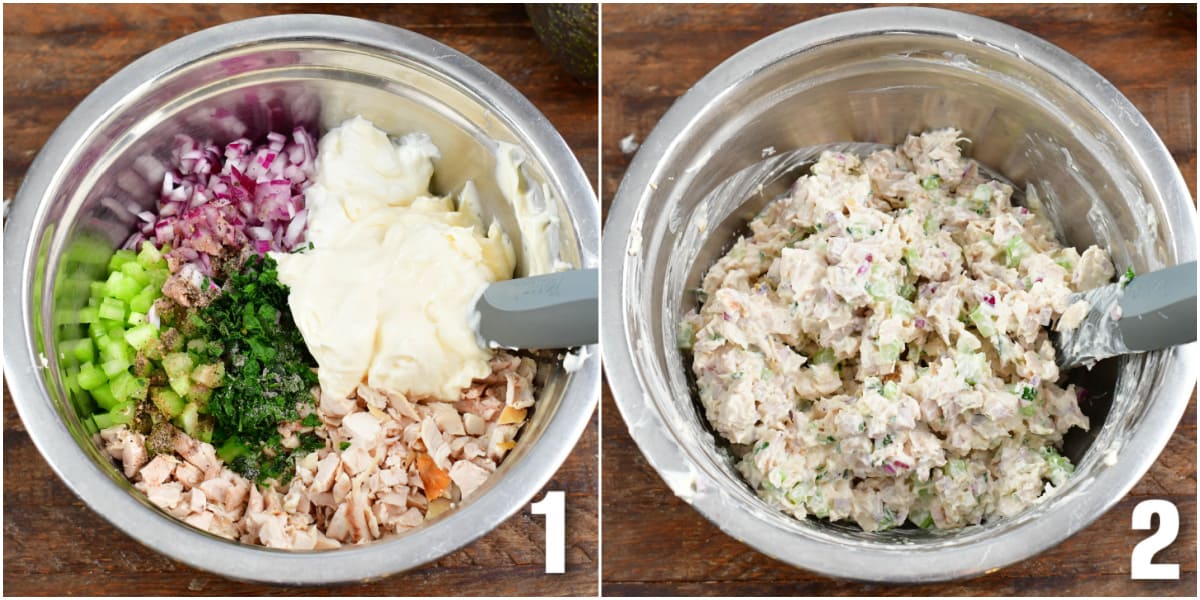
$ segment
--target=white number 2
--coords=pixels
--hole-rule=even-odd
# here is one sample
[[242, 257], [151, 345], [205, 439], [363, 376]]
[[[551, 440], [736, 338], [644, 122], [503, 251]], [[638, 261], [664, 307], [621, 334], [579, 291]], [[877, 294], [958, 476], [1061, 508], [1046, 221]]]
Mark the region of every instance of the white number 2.
[[564, 520], [565, 506], [564, 491], [548, 491], [541, 501], [535, 502], [531, 505], [531, 513], [546, 516], [545, 572], [552, 574], [561, 574], [565, 572], [565, 531]]
[[1154, 555], [1176, 540], [1179, 526], [1179, 518], [1176, 506], [1169, 501], [1158, 499], [1144, 500], [1133, 509], [1132, 524], [1134, 530], [1147, 530], [1151, 528], [1151, 517], [1156, 513], [1159, 517], [1159, 529], [1152, 535], [1136, 545], [1131, 555], [1131, 579], [1179, 580], [1179, 564], [1156, 564], [1152, 562]]

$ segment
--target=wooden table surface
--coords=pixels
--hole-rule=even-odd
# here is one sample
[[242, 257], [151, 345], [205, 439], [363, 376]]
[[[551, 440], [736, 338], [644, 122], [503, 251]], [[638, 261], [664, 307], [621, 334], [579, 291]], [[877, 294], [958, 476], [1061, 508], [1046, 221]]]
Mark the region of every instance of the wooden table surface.
[[[775, 561], [726, 535], [670, 492], [633, 443], [606, 387], [602, 404], [602, 529], [603, 533], [602, 590], [605, 595], [943, 595], [1196, 595], [1196, 422], [1195, 397], [1165, 451], [1133, 491], [1107, 514], [1068, 541], [1033, 558], [974, 580], [937, 585], [907, 586], [867, 585], [825, 578]], [[848, 8], [834, 5], [628, 6], [605, 4], [602, 16], [602, 116], [603, 204], [607, 208], [631, 158], [620, 151], [617, 142], [631, 133], [642, 141], [677, 97], [724, 59], [762, 37], [801, 21]], [[1076, 55], [1112, 82], [1144, 113], [1173, 154], [1195, 198], [1196, 154], [1196, 9], [1164, 6], [1100, 6], [977, 5], [954, 8], [987, 16], [1036, 34]], [[1178, 583], [1129, 580], [1129, 552], [1148, 533], [1131, 531], [1131, 508], [1148, 497], [1174, 501], [1182, 518], [1178, 540], [1158, 554], [1158, 562], [1179, 562], [1183, 578]]]
[[[31, 442], [5, 388], [4, 401], [4, 591], [10, 595], [248, 595], [252, 594], [443, 595], [594, 595], [597, 590], [598, 535], [597, 520], [597, 426], [591, 426], [546, 489], [567, 491], [566, 574], [544, 574], [544, 519], [525, 508], [480, 540], [430, 565], [376, 582], [325, 589], [268, 587], [232, 581], [185, 566], [140, 545], [86, 507], [53, 473]], [[469, 6], [367, 5], [363, 6], [186, 4], [121, 6], [101, 5], [39, 5], [4, 6], [4, 199], [13, 198], [34, 156], [51, 133], [82, 98], [111, 75], [141, 55], [179, 37], [224, 22], [270, 14], [298, 12], [334, 13], [371, 19], [417, 31], [465, 53], [505, 78], [532, 101], [563, 134], [595, 186], [597, 158], [597, 89], [575, 83], [538, 42], [521, 6]]]

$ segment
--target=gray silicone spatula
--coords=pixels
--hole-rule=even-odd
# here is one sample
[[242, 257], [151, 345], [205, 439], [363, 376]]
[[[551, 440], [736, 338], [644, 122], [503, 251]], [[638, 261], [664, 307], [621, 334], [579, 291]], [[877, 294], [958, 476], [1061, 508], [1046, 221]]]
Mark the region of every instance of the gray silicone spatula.
[[484, 291], [476, 305], [479, 316], [477, 331], [485, 343], [511, 348], [564, 348], [596, 343], [598, 339], [598, 298], [599, 276], [597, 269], [582, 269], [520, 278], [492, 283]]
[[1078, 328], [1059, 334], [1055, 340], [1058, 365], [1064, 369], [1117, 355], [1150, 351], [1193, 342], [1197, 340], [1196, 299], [1197, 293], [1196, 262], [1192, 261], [1136, 277], [1125, 285], [1114, 283], [1072, 296], [1072, 303], [1080, 298], [1090, 301], [1091, 308]]

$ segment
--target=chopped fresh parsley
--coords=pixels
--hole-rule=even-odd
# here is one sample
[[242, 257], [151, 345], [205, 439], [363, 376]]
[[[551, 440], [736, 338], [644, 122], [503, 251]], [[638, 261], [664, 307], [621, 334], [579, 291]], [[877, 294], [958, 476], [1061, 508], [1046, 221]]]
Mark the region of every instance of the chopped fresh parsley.
[[313, 370], [316, 366], [288, 309], [288, 288], [278, 281], [275, 260], [267, 256], [251, 256], [239, 271], [231, 273], [218, 297], [196, 314], [199, 337], [214, 341], [200, 352], [203, 361], [222, 360], [226, 363], [226, 384], [213, 391], [207, 410], [215, 419], [214, 444], [229, 449], [227, 459], [234, 470], [261, 483], [273, 478], [281, 483], [295, 471], [291, 455], [307, 447], [322, 447], [310, 440], [295, 451], [281, 446], [277, 429], [280, 424], [299, 420], [298, 405], [315, 403], [311, 391], [319, 383]]
[[351, 446], [351, 442], [347, 441], [344, 441], [339, 444], [339, 450], [344, 451], [347, 449]]

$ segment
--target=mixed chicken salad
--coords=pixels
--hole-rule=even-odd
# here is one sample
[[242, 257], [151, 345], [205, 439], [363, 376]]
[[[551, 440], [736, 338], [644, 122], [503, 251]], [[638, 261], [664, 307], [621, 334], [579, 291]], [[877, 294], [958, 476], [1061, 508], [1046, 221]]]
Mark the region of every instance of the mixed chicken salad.
[[1082, 390], [1062, 386], [1049, 331], [1076, 327], [1089, 308], [1070, 294], [1106, 284], [1115, 274], [1107, 252], [1093, 245], [1081, 253], [1058, 243], [1031, 190], [1026, 207], [1012, 204], [1012, 187], [982, 175], [978, 164], [961, 156], [959, 130], [943, 129], [909, 137], [902, 145], [863, 157], [827, 151], [785, 196], [772, 202], [748, 224], [750, 230], [704, 274], [699, 307], [680, 322], [680, 346], [691, 352], [691, 365], [708, 421], [739, 453], [737, 467], [761, 498], [791, 515], [857, 523], [866, 532], [911, 525], [923, 528], [956, 528], [1016, 514], [1063, 484], [1074, 467], [1060, 452], [1064, 433], [1090, 424], [1078, 405]]
[[476, 494], [512, 448], [534, 404], [537, 363], [531, 358], [479, 345], [470, 322], [471, 304], [487, 283], [512, 277], [515, 262], [513, 246], [497, 225], [485, 226], [474, 207], [474, 189], [469, 183], [457, 199], [432, 195], [429, 188], [439, 150], [420, 132], [396, 140], [358, 116], [325, 134], [318, 145], [312, 133], [299, 127], [289, 136], [271, 132], [259, 146], [244, 138], [221, 147], [179, 136], [169, 165], [160, 168], [162, 194], [154, 210], [138, 214], [141, 226], [108, 262], [105, 280], [92, 283], [91, 298], [79, 317], [89, 335], [63, 345], [79, 366], [68, 374], [68, 384], [86, 392], [85, 417], [101, 445], [150, 502], [195, 527], [243, 543], [302, 550], [362, 543], [414, 528]]

